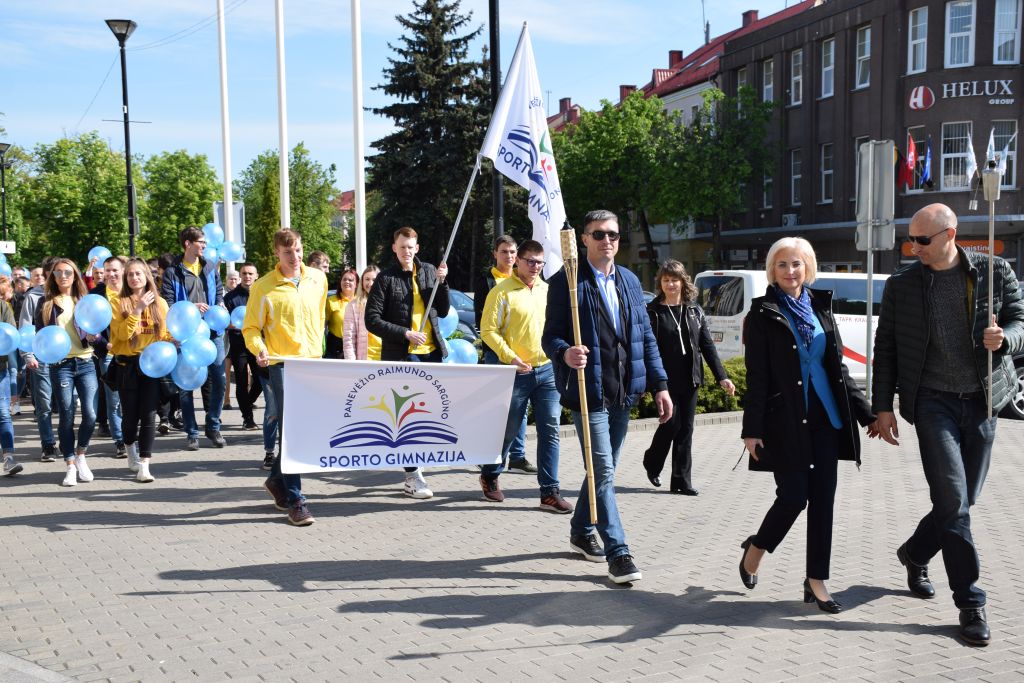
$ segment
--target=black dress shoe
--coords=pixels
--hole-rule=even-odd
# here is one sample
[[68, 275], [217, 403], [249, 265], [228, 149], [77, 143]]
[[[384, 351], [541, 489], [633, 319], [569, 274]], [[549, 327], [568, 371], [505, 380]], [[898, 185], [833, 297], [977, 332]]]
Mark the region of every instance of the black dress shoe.
[[748, 573], [745, 569], [744, 564], [747, 551], [752, 543], [754, 536], [750, 536], [745, 541], [740, 544], [744, 551], [739, 564], [739, 573], [742, 582], [747, 589], [754, 589], [757, 583], [757, 575]]
[[832, 614], [836, 614], [842, 612], [842, 606], [834, 600], [822, 601], [817, 598], [810, 587], [809, 581], [806, 577], [803, 585], [804, 593], [804, 602], [807, 603], [815, 602], [820, 610]]
[[647, 476], [651, 484], [656, 487], [661, 487], [661, 483], [660, 476], [652, 474], [648, 471]]
[[690, 496], [698, 496], [698, 491], [691, 487], [672, 487], [670, 492]]
[[905, 543], [897, 549], [897, 556], [900, 562], [906, 567], [907, 573], [907, 584], [910, 591], [915, 595], [921, 598], [928, 599], [935, 597], [935, 590], [928, 576], [928, 570], [926, 565], [922, 566], [914, 564], [911, 560], [907, 548], [907, 543]]
[[967, 643], [977, 646], [987, 646], [990, 640], [990, 630], [987, 624], [985, 609], [982, 606], [977, 608], [968, 608], [960, 610], [960, 635]]

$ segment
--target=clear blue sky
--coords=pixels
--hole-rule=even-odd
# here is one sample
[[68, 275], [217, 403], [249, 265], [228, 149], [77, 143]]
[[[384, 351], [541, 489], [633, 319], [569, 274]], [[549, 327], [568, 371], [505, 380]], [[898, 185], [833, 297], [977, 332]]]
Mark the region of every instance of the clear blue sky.
[[[0, 43], [0, 124], [7, 129], [6, 141], [28, 148], [80, 132], [96, 130], [118, 150], [123, 150], [123, 134], [121, 121], [120, 73], [116, 40], [103, 21], [108, 18], [134, 19], [139, 26], [128, 42], [128, 85], [132, 120], [152, 122], [132, 125], [132, 151], [146, 155], [177, 149], [206, 154], [220, 176], [222, 172], [216, 0], [2, 0]], [[503, 70], [508, 66], [522, 22], [529, 22], [542, 87], [551, 93], [547, 107], [552, 114], [563, 96], [587, 108], [596, 108], [602, 99], [616, 100], [619, 84], [645, 84], [653, 67], [666, 67], [669, 49], [691, 51], [702, 43], [701, 0], [588, 0], [503, 0], [501, 7], [501, 54]], [[285, 5], [289, 145], [304, 142], [317, 162], [337, 165], [338, 187], [350, 189], [354, 178], [350, 5], [348, 0], [290, 0]], [[233, 174], [237, 176], [259, 152], [278, 147], [273, 0], [225, 0]], [[412, 0], [362, 0], [365, 106], [382, 105], [386, 97], [370, 87], [380, 82], [387, 58], [401, 34], [394, 16], [412, 11]], [[743, 10], [758, 9], [762, 17], [782, 9], [786, 0], [705, 0], [712, 36], [739, 27]], [[464, 0], [461, 7], [485, 28], [474, 51], [477, 55], [487, 37], [487, 0]], [[390, 122], [365, 115], [366, 145], [388, 132]]]

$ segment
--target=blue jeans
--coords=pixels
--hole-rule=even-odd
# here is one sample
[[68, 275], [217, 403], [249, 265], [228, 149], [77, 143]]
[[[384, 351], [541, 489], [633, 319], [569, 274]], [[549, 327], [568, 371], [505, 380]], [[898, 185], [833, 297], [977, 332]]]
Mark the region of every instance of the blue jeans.
[[[280, 479], [287, 491], [288, 505], [292, 506], [305, 500], [301, 490], [301, 476], [297, 474], [282, 474], [280, 451], [274, 462], [269, 479]], [[283, 364], [269, 365], [269, 385], [271, 390], [268, 394], [268, 411], [269, 409], [269, 395], [272, 394], [276, 411], [275, 420], [280, 426], [283, 419], [284, 396], [283, 387]], [[278, 445], [280, 440], [284, 428], [278, 427]]]
[[980, 563], [970, 528], [970, 507], [976, 503], [988, 471], [996, 424], [995, 418], [988, 419], [985, 395], [980, 393], [971, 398], [960, 398], [952, 394], [921, 388], [916, 399], [915, 425], [920, 447], [922, 464], [929, 487], [932, 508], [919, 523], [908, 543], [909, 558], [916, 564], [923, 565], [941, 551], [947, 575], [956, 606], [960, 608], [980, 607], [986, 604], [986, 593], [975, 585], [980, 575]]
[[[602, 540], [608, 562], [629, 552], [615, 498], [614, 476], [629, 422], [630, 412], [628, 407], [613, 407], [589, 412], [590, 436], [596, 497], [597, 519], [596, 529]], [[588, 485], [585, 478], [571, 521], [571, 535], [576, 536], [590, 535], [596, 528], [590, 521]], [[579, 412], [573, 411], [573, 419], [582, 450], [583, 446], [583, 434], [580, 428], [582, 418]]]
[[[219, 432], [221, 428], [221, 416], [226, 388], [224, 335], [217, 335], [213, 340], [217, 350], [216, 360], [208, 366], [209, 402], [204, 407], [206, 411], [205, 424], [206, 433]], [[199, 432], [195, 415], [193, 391], [181, 391], [179, 395], [182, 413], [182, 419], [188, 438], [193, 439], [198, 438]]]
[[559, 423], [560, 411], [559, 396], [555, 384], [552, 364], [548, 363], [527, 373], [516, 373], [504, 436], [502, 451], [502, 462], [498, 464], [489, 464], [482, 467], [483, 476], [488, 479], [496, 478], [505, 469], [510, 453], [510, 448], [519, 434], [520, 427], [525, 421], [528, 401], [533, 406], [537, 435], [537, 452], [538, 480], [541, 498], [559, 491], [558, 471], [559, 457]]
[[29, 370], [34, 410], [42, 446], [51, 446], [55, 444], [52, 421], [52, 405], [53, 397], [51, 383], [50, 365], [41, 362], [35, 370]]
[[[525, 447], [527, 420], [527, 413], [524, 411], [519, 428], [512, 441], [510, 446], [506, 448], [508, 459], [511, 462], [526, 460]], [[488, 347], [484, 343], [484, 363], [495, 365], [501, 364], [496, 354]]]
[[[120, 442], [124, 441], [122, 425], [122, 410], [119, 392], [112, 390], [105, 384], [103, 384], [103, 389], [105, 396], [106, 414], [111, 436], [115, 442]], [[100, 362], [99, 372], [105, 373], [113, 359], [113, 355], [109, 353]], [[98, 403], [98, 393], [97, 391], [97, 405]]]
[[[66, 461], [73, 458], [77, 449], [84, 449], [88, 447], [96, 423], [96, 396], [98, 385], [95, 365], [91, 358], [67, 358], [57, 364], [50, 365], [50, 379], [58, 397], [59, 419], [58, 433], [60, 450]], [[75, 411], [74, 396], [75, 389], [80, 400], [82, 415], [76, 444], [74, 428]]]
[[262, 374], [257, 376], [263, 390], [263, 394], [265, 402], [265, 407], [263, 425], [263, 439], [265, 452], [272, 453], [276, 450], [278, 431], [278, 419], [277, 404], [274, 393], [272, 390], [269, 376], [265, 378]]
[[10, 412], [11, 388], [12, 384], [8, 373], [3, 373], [0, 379], [0, 447], [5, 452], [13, 451], [14, 445], [14, 435], [13, 424]]

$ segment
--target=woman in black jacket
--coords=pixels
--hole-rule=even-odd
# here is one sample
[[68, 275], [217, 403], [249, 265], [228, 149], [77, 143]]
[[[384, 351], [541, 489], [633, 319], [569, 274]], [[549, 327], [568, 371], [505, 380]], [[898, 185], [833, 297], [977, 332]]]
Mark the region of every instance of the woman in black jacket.
[[704, 383], [703, 358], [707, 361], [718, 384], [731, 396], [736, 391], [719, 358], [702, 310], [696, 302], [697, 291], [681, 263], [670, 258], [662, 264], [656, 276], [658, 295], [647, 307], [653, 330], [668, 378], [668, 390], [673, 402], [672, 418], [658, 427], [644, 456], [643, 463], [649, 480], [656, 488], [661, 486], [660, 475], [670, 449], [672, 453], [670, 492], [693, 496], [698, 494], [691, 481], [692, 457], [691, 446], [698, 387]]
[[757, 533], [740, 544], [744, 551], [738, 570], [746, 588], [756, 586], [758, 565], [765, 552], [774, 552], [804, 508], [808, 508], [806, 577], [803, 586], [805, 603], [815, 601], [821, 610], [836, 614], [843, 608], [831, 597], [824, 583], [829, 577], [834, 500], [838, 460], [854, 460], [859, 464], [860, 440], [855, 420], [868, 427], [869, 437], [876, 433], [876, 420], [861, 390], [850, 378], [842, 357], [842, 344], [831, 310], [831, 292], [804, 287], [814, 282], [817, 264], [811, 244], [800, 238], [783, 238], [773, 244], [765, 261], [769, 286], [765, 297], [754, 298], [743, 325], [748, 388], [745, 395], [742, 439], [751, 456], [750, 469], [774, 472], [777, 494]]

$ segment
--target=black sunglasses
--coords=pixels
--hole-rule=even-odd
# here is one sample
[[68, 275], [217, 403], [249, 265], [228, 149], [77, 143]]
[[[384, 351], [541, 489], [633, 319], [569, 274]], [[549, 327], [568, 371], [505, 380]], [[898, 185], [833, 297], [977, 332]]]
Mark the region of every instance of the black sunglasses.
[[908, 235], [906, 239], [910, 244], [916, 243], [922, 246], [927, 246], [931, 244], [933, 238], [945, 232], [949, 228], [945, 228], [929, 236], [920, 236]]
[[586, 234], [598, 241], [602, 241], [607, 237], [612, 242], [618, 241], [620, 237], [620, 232], [615, 231], [594, 230]]

